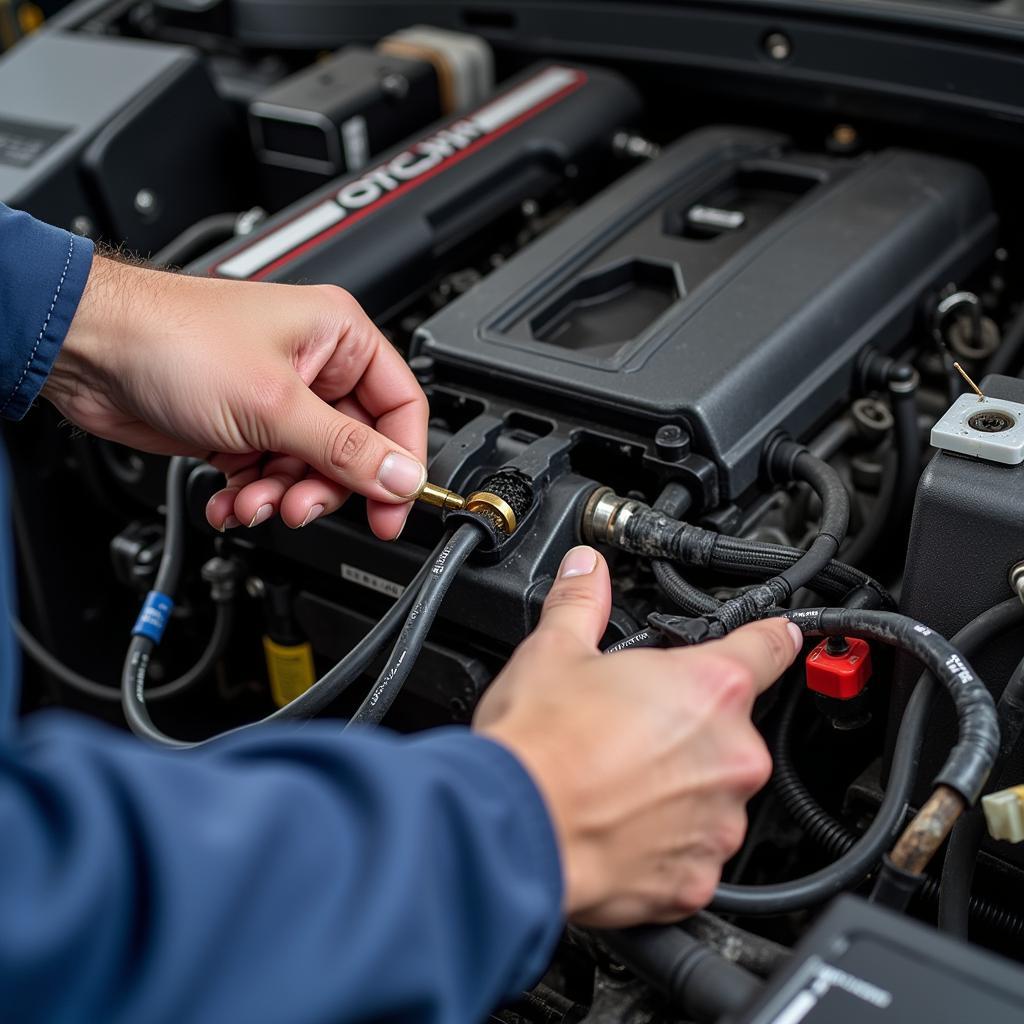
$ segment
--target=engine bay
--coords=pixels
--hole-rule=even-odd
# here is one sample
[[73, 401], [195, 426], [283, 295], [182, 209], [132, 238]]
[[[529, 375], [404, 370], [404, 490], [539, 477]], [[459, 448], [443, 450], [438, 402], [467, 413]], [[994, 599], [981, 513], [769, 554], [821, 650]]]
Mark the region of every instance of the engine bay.
[[[49, 407], [4, 430], [12, 466], [26, 710], [63, 705], [122, 725], [121, 673], [132, 625], [172, 550], [179, 562], [174, 611], [138, 682], [159, 730], [187, 744], [273, 717], [351, 716], [382, 691], [390, 647], [360, 647], [386, 621], [393, 632], [432, 572], [454, 563], [414, 662], [370, 718], [402, 732], [468, 722], [482, 693], [534, 625], [562, 555], [579, 542], [598, 544], [613, 570], [613, 610], [602, 648], [695, 643], [763, 614], [786, 610], [807, 635], [803, 657], [754, 709], [775, 761], [773, 781], [749, 806], [750, 832], [710, 909], [675, 928], [748, 978], [718, 1002], [683, 992], [689, 976], [637, 938], [568, 930], [544, 981], [495, 1018], [510, 1022], [716, 1020], [761, 1022], [1016, 1019], [1024, 992], [1019, 939], [1024, 929], [1024, 743], [1024, 677], [1024, 442], [1016, 434], [1024, 408], [1024, 282], [1019, 253], [1021, 120], [1015, 14], [953, 4], [390, 4], [235, 0], [79, 0], [0, 58], [0, 201], [169, 271], [237, 280], [339, 285], [351, 292], [407, 360], [430, 400], [429, 478], [439, 491], [434, 507], [418, 503], [397, 542], [372, 537], [360, 501], [296, 531], [279, 522], [217, 533], [203, 512], [224, 478], [208, 464], [157, 457], [59, 429]], [[896, 838], [928, 812], [942, 787], [981, 801], [901, 891]], [[999, 728], [983, 772], [978, 766], [979, 703]]]

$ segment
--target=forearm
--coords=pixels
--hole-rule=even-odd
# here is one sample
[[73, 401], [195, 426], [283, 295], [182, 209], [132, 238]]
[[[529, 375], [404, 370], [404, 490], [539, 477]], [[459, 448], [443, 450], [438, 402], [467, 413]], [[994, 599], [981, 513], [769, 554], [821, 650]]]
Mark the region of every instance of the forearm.
[[46, 225], [0, 204], [0, 417], [19, 420], [28, 410], [43, 386], [63, 343], [82, 296], [92, 263], [93, 245], [89, 240]]
[[537, 791], [513, 756], [483, 738], [451, 730], [410, 741], [383, 734], [340, 737], [328, 726], [287, 734], [270, 731], [189, 756], [152, 751], [109, 731], [65, 719], [37, 724], [23, 748], [0, 756], [0, 996], [11, 1019], [175, 1020], [370, 1020], [468, 1021], [482, 1018], [494, 1003], [538, 975], [560, 929], [561, 876], [551, 827]]

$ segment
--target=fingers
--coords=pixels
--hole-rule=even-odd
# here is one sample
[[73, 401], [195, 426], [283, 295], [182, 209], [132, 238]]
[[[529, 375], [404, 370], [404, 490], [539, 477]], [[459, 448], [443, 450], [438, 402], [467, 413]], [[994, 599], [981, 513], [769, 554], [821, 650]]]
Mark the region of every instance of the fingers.
[[686, 648], [674, 653], [681, 658], [686, 658], [691, 669], [704, 668], [700, 675], [728, 682], [734, 679], [741, 680], [752, 699], [770, 687], [793, 662], [802, 646], [802, 635], [797, 627], [779, 617], [751, 623], [738, 629], [724, 638], [692, 648]]
[[587, 648], [595, 650], [606, 628], [611, 606], [610, 581], [606, 562], [592, 547], [580, 546], [572, 549], [564, 556], [556, 578], [546, 599], [537, 633], [559, 637], [564, 642], [575, 642]]
[[[341, 413], [367, 422], [385, 442], [382, 448], [364, 433], [357, 435], [355, 443], [343, 436], [339, 451], [330, 452], [319, 462], [309, 460], [322, 474], [365, 495], [376, 503], [369, 505], [371, 524], [389, 534], [397, 519], [397, 513], [384, 513], [379, 505], [395, 503], [396, 498], [410, 497], [423, 481], [418, 477], [410, 487], [409, 476], [413, 471], [398, 460], [382, 468], [382, 463], [390, 451], [410, 455], [422, 466], [426, 459], [428, 411], [426, 396], [402, 357], [384, 337], [353, 298], [340, 289], [328, 288], [326, 294], [338, 312], [339, 332], [336, 347], [319, 370], [312, 385], [315, 394], [336, 406]], [[332, 429], [339, 433], [343, 428], [336, 423]]]
[[273, 449], [302, 460], [330, 481], [382, 503], [399, 504], [417, 495], [426, 479], [426, 471], [421, 459], [363, 422], [336, 409], [315, 395], [296, 378], [295, 385], [281, 409], [265, 426]]

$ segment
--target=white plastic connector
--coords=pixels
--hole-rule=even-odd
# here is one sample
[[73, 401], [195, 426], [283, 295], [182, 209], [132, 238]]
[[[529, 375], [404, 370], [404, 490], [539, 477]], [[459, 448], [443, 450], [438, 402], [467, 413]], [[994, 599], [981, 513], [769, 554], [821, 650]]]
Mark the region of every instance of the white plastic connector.
[[976, 395], [968, 393], [960, 396], [934, 426], [931, 433], [931, 444], [939, 449], [1007, 465], [1017, 465], [1024, 462], [1024, 404], [991, 398], [979, 399]]
[[1017, 843], [1024, 841], [1024, 785], [1019, 785], [982, 797], [982, 804], [988, 831], [992, 838]]

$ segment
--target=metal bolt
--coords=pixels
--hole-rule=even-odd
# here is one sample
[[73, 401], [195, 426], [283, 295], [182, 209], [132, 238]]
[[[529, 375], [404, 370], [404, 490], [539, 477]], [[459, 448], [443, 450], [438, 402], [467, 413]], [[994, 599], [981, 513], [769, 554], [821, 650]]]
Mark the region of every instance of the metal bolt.
[[431, 356], [423, 355], [418, 355], [410, 359], [408, 364], [420, 385], [432, 383], [434, 378], [435, 362]]
[[260, 599], [266, 594], [266, 586], [264, 581], [258, 577], [253, 576], [246, 578], [245, 587], [248, 596], [254, 599]]
[[1011, 588], [1018, 596], [1023, 603], [1024, 601], [1024, 561], [1019, 561], [1010, 568], [1008, 578], [1009, 584]]
[[90, 238], [94, 236], [95, 232], [95, 227], [90, 218], [84, 215], [78, 215], [71, 220], [70, 227], [71, 232], [81, 236]]
[[613, 151], [618, 155], [635, 159], [642, 159], [647, 160], [655, 158], [660, 153], [660, 146], [642, 136], [624, 131], [620, 131], [615, 134], [612, 141]]
[[764, 39], [763, 46], [765, 51], [770, 58], [778, 62], [782, 62], [788, 59], [792, 52], [792, 45], [789, 37], [780, 31], [774, 31], [767, 34]]
[[380, 84], [382, 92], [389, 98], [399, 100], [404, 98], [407, 94], [409, 90], [409, 80], [402, 75], [396, 73], [392, 73], [384, 76], [381, 80]]
[[689, 435], [682, 427], [676, 424], [664, 424], [658, 428], [655, 437], [655, 447], [659, 457], [668, 461], [680, 461], [688, 454], [690, 441]]
[[143, 216], [153, 216], [157, 212], [158, 204], [156, 195], [151, 189], [143, 188], [138, 191], [134, 199], [134, 207], [137, 213]]

